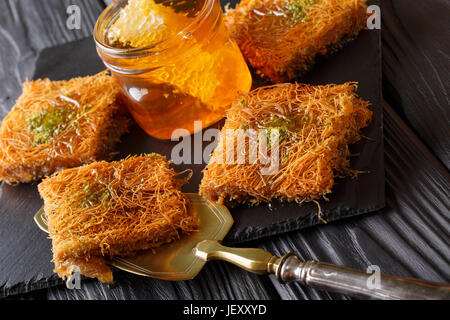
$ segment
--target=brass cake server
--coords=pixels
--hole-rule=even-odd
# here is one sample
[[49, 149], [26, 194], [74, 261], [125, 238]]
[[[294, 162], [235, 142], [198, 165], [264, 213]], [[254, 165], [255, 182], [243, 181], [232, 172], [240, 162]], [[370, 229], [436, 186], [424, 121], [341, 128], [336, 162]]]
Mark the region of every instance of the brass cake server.
[[[111, 265], [119, 269], [138, 275], [160, 279], [174, 281], [189, 280], [195, 278], [207, 262], [213, 260], [223, 260], [234, 264], [243, 269], [256, 274], [275, 274], [278, 280], [282, 283], [296, 282], [319, 289], [336, 292], [359, 298], [384, 299], [450, 299], [450, 285], [391, 276], [380, 275], [378, 282], [373, 280], [373, 275], [363, 272], [331, 264], [313, 261], [303, 262], [292, 253], [278, 257], [262, 249], [240, 248], [233, 248], [225, 247], [220, 243], [230, 230], [234, 222], [230, 213], [226, 207], [211, 202], [196, 194], [188, 194], [192, 202], [192, 207], [199, 221], [200, 226], [199, 231], [183, 238], [179, 241], [161, 247], [155, 252], [141, 252], [131, 257], [118, 257], [110, 261]], [[42, 230], [48, 233], [46, 217], [43, 208], [35, 216], [36, 223]]]

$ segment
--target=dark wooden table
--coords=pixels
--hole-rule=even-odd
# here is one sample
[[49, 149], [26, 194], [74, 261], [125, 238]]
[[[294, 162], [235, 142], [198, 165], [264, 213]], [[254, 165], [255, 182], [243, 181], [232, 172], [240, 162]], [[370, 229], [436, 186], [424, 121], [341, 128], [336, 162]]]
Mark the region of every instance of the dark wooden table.
[[[314, 259], [364, 270], [370, 265], [378, 265], [383, 273], [413, 277], [442, 282], [450, 282], [450, 240], [449, 187], [450, 182], [449, 135], [449, 58], [450, 50], [448, 17], [450, 13], [449, 0], [414, 1], [414, 5], [408, 0], [382, 0], [383, 76], [387, 208], [380, 212], [255, 242], [250, 245], [268, 249], [277, 254], [294, 250], [302, 259]], [[1, 0], [0, 8], [0, 117], [4, 116], [14, 103], [23, 81], [32, 75], [37, 53], [44, 48], [90, 36], [97, 17], [105, 7], [103, 0]], [[226, 263], [214, 262], [208, 265], [196, 280], [176, 283], [148, 279], [119, 272], [116, 276], [119, 285], [114, 287], [103, 285], [95, 281], [84, 281], [82, 290], [69, 290], [62, 286], [11, 297], [22, 299], [272, 299], [348, 299], [344, 296], [318, 291], [296, 285], [282, 286], [272, 277], [263, 277], [252, 275]], [[67, 6], [77, 4], [82, 14], [81, 29], [70, 31], [65, 27]]]

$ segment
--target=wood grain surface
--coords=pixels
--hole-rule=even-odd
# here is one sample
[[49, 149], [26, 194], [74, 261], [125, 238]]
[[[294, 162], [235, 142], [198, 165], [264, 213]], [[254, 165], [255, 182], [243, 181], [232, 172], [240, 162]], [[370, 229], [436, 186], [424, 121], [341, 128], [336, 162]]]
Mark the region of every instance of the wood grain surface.
[[[103, 1], [87, 0], [53, 0], [49, 1], [43, 0], [1, 0], [0, 5], [0, 118], [4, 117], [13, 105], [21, 91], [22, 82], [33, 75], [35, 62], [38, 54], [44, 48], [84, 38], [92, 34], [92, 30], [98, 16], [104, 8]], [[66, 11], [71, 4], [77, 4], [80, 8], [82, 15], [81, 30], [67, 30], [66, 25], [67, 16]]]
[[[388, 207], [383, 211], [367, 216], [348, 219], [340, 222], [251, 243], [250, 245], [265, 248], [276, 254], [294, 251], [303, 259], [315, 259], [364, 270], [371, 264], [379, 265], [383, 273], [414, 277], [443, 282], [450, 282], [450, 222], [448, 196], [450, 176], [448, 168], [448, 116], [448, 82], [448, 52], [439, 32], [433, 32], [434, 22], [447, 18], [448, 1], [425, 1], [413, 6], [408, 0], [382, 1], [383, 27], [383, 45], [385, 98], [392, 106], [386, 103], [384, 108], [385, 150]], [[42, 48], [82, 38], [90, 34], [96, 17], [104, 7], [100, 1], [80, 0], [5, 0], [0, 3], [0, 106], [3, 117], [13, 104], [22, 81], [31, 75], [37, 53]], [[273, 277], [252, 275], [225, 263], [213, 262], [193, 281], [174, 283], [142, 278], [120, 272], [116, 273], [117, 284], [112, 287], [88, 280], [82, 282], [82, 290], [69, 290], [62, 286], [15, 297], [22, 299], [261, 299], [348, 299], [344, 296], [323, 292], [295, 285], [280, 286]], [[82, 9], [82, 30], [70, 31], [65, 29], [65, 9], [70, 4], [78, 4]], [[418, 22], [426, 23], [428, 29], [415, 32], [405, 27]], [[431, 43], [435, 43], [437, 54], [422, 54], [425, 47], [431, 53]], [[0, 221], [1, 226], [8, 222]], [[428, 15], [434, 13], [433, 19]]]
[[383, 57], [384, 87], [386, 99], [445, 166], [450, 170], [450, 108], [449, 92], [450, 86], [450, 44], [449, 40], [450, 28], [448, 21], [450, 14], [450, 2], [445, 0], [441, 1], [426, 1], [392, 0], [382, 1], [383, 39]]

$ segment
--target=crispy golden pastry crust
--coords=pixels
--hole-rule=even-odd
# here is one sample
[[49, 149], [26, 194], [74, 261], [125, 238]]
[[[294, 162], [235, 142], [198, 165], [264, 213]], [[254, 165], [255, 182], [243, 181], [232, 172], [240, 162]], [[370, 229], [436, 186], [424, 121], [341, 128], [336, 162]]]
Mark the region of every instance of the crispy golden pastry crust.
[[181, 187], [188, 179], [180, 179], [165, 158], [159, 155], [153, 154], [139, 157], [131, 157], [119, 162], [98, 162], [79, 168], [64, 170], [45, 180], [39, 185], [39, 191], [45, 203], [45, 208], [53, 249], [53, 261], [55, 265], [55, 271], [62, 278], [70, 276], [73, 271], [78, 269], [83, 275], [98, 279], [103, 282], [113, 282], [112, 273], [107, 264], [107, 259], [117, 256], [128, 256], [140, 250], [154, 249], [162, 245], [179, 239], [182, 234], [193, 232], [197, 227], [197, 222], [190, 207], [189, 198], [180, 191]]
[[[372, 113], [368, 108], [370, 104], [356, 95], [357, 83], [347, 83], [342, 85], [312, 86], [297, 84], [282, 84], [258, 89], [245, 96], [229, 110], [224, 128], [221, 133], [218, 146], [213, 153], [211, 161], [204, 171], [204, 176], [200, 188], [200, 193], [210, 200], [232, 205], [237, 202], [246, 202], [256, 204], [262, 202], [270, 202], [274, 200], [303, 202], [314, 201], [331, 193], [336, 176], [347, 176], [353, 173], [349, 168], [349, 154], [348, 145], [357, 142], [360, 138], [360, 129], [367, 126], [372, 117]], [[251, 160], [250, 134], [252, 130], [257, 133], [257, 158]], [[263, 138], [266, 142], [267, 152], [258, 145]], [[237, 141], [246, 141], [241, 150]], [[241, 133], [248, 137], [244, 140], [237, 138]], [[271, 139], [280, 143], [271, 145]], [[275, 161], [262, 161], [271, 158]], [[266, 170], [272, 167], [277, 171]], [[239, 159], [238, 154], [246, 157]]]
[[67, 81], [51, 81], [47, 79], [25, 82], [23, 86], [23, 91], [16, 104], [12, 110], [3, 121], [0, 128], [0, 179], [10, 184], [24, 182], [29, 182], [51, 174], [61, 169], [74, 167], [100, 160], [109, 159], [115, 146], [119, 142], [122, 135], [127, 132], [131, 122], [123, 105], [120, 89], [113, 79], [104, 73], [94, 76], [74, 79]]
[[367, 17], [367, 8], [365, 0], [242, 0], [235, 9], [229, 10], [225, 18], [225, 22], [249, 63], [263, 76], [267, 76], [273, 82], [286, 82], [307, 72], [314, 63], [318, 55], [324, 55], [336, 49], [344, 42], [356, 37], [366, 25]]

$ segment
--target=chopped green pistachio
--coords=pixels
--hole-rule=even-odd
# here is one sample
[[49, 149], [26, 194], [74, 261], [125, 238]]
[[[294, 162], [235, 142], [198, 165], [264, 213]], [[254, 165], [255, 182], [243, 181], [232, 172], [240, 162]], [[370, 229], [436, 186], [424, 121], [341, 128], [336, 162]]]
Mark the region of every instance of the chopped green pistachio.
[[85, 197], [84, 196], [82, 205], [85, 206], [90, 207], [94, 207], [99, 205], [105, 202], [111, 195], [110, 190], [109, 190], [107, 185], [98, 183], [90, 183], [85, 186], [81, 192]]
[[274, 146], [277, 142], [279, 143], [287, 134], [287, 130], [275, 128], [273, 129], [268, 129], [267, 132], [267, 137], [269, 146]]
[[86, 112], [92, 109], [94, 107], [91, 105], [84, 105], [83, 108], [83, 112]]
[[46, 144], [51, 142], [53, 138], [57, 136], [71, 125], [75, 123], [85, 116], [93, 108], [92, 105], [86, 105], [82, 107], [82, 112], [78, 114], [74, 109], [66, 106], [52, 106], [43, 111], [33, 114], [27, 118], [28, 129], [34, 133], [34, 143], [39, 144]]
[[287, 131], [294, 131], [297, 126], [297, 118], [296, 116], [292, 116], [285, 118], [274, 115], [270, 115], [272, 116], [268, 120], [264, 122], [264, 126], [267, 127], [276, 128], [280, 128]]
[[299, 22], [304, 21], [307, 16], [307, 12], [306, 10], [311, 6], [315, 4], [317, 0], [298, 0], [294, 1], [288, 1], [285, 6], [283, 12], [290, 18], [290, 22], [294, 24], [298, 23]]
[[158, 159], [160, 159], [164, 157], [159, 154], [155, 153], [151, 153], [149, 154], [148, 155], [148, 156], [153, 158], [157, 160]]

